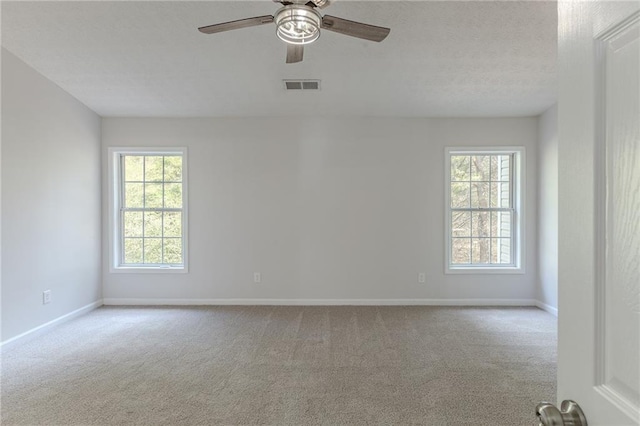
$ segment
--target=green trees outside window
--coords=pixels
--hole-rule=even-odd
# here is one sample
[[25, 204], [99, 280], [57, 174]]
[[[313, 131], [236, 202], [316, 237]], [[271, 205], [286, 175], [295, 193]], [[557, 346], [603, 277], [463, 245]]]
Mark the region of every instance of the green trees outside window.
[[122, 265], [165, 265], [178, 266], [183, 264], [183, 186], [182, 175], [183, 159], [181, 155], [138, 155], [122, 154], [120, 158], [121, 164], [121, 203]]

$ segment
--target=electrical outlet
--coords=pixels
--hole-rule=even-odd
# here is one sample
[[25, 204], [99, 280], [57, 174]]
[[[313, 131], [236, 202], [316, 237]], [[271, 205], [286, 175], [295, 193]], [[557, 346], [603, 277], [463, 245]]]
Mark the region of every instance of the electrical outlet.
[[43, 304], [47, 304], [51, 302], [51, 290], [47, 290], [43, 292]]
[[418, 283], [426, 283], [426, 274], [424, 273], [418, 273]]
[[261, 273], [258, 272], [254, 272], [254, 283], [261, 283]]

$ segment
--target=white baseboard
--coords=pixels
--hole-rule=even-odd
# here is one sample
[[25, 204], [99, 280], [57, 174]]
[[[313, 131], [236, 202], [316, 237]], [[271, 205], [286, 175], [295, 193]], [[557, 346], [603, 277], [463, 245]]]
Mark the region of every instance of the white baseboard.
[[96, 301], [57, 318], [39, 326], [11, 338], [4, 341], [0, 342], [0, 347], [4, 347], [6, 345], [17, 342], [19, 340], [36, 333], [42, 332], [49, 328], [63, 323], [89, 312], [103, 305], [103, 300], [100, 299]]
[[535, 302], [535, 306], [543, 310], [548, 312], [553, 315], [557, 317], [558, 315], [558, 309], [553, 307], [549, 305], [536, 300]]
[[342, 305], [351, 306], [387, 306], [391, 305], [400, 306], [420, 305], [429, 306], [537, 306], [536, 301], [532, 299], [251, 299], [247, 298], [231, 299], [163, 299], [141, 298], [104, 298], [103, 305], [129, 305], [147, 306], [151, 305], [162, 306], [172, 305], [176, 306], [195, 305], [270, 305], [274, 306], [285, 305], [303, 305], [326, 306]]

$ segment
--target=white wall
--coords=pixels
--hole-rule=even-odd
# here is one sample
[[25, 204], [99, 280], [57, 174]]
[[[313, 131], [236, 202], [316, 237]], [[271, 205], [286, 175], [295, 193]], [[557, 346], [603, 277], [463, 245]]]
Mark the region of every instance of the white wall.
[[[2, 53], [2, 156], [1, 160], [2, 236], [2, 342], [101, 299], [101, 257], [100, 138], [100, 118], [85, 106], [31, 68], [3, 48]], [[42, 304], [42, 292], [47, 289], [52, 290], [52, 302], [46, 305]]]
[[[108, 242], [103, 240], [103, 277], [105, 302], [117, 303], [127, 299], [424, 299], [535, 299], [537, 275], [536, 248], [536, 171], [537, 119], [292, 119], [280, 118], [213, 119], [131, 119], [105, 118], [102, 125], [103, 166], [106, 166], [108, 146], [187, 146], [189, 158], [189, 274], [153, 274], [109, 273]], [[444, 147], [465, 145], [525, 145], [527, 154], [525, 275], [444, 275], [444, 169]], [[426, 271], [428, 284], [417, 284], [417, 272]], [[262, 284], [253, 284], [253, 271], [262, 272]], [[107, 235], [108, 211], [103, 210], [103, 235]], [[106, 172], [103, 172], [103, 193], [106, 198]]]
[[538, 118], [538, 246], [539, 280], [537, 298], [548, 310], [557, 312], [558, 266], [558, 140], [557, 105], [553, 105]]

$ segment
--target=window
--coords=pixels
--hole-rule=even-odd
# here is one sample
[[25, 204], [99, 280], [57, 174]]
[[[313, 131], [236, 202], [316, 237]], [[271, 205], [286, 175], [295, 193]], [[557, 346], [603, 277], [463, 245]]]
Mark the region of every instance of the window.
[[522, 228], [523, 216], [521, 207], [524, 148], [481, 148], [465, 149], [447, 148], [446, 153], [446, 242], [446, 272], [522, 272], [522, 250], [520, 244], [523, 235]]
[[186, 224], [186, 149], [110, 149], [112, 193], [112, 227], [113, 231], [112, 252], [113, 257], [112, 270], [167, 270], [186, 271]]

